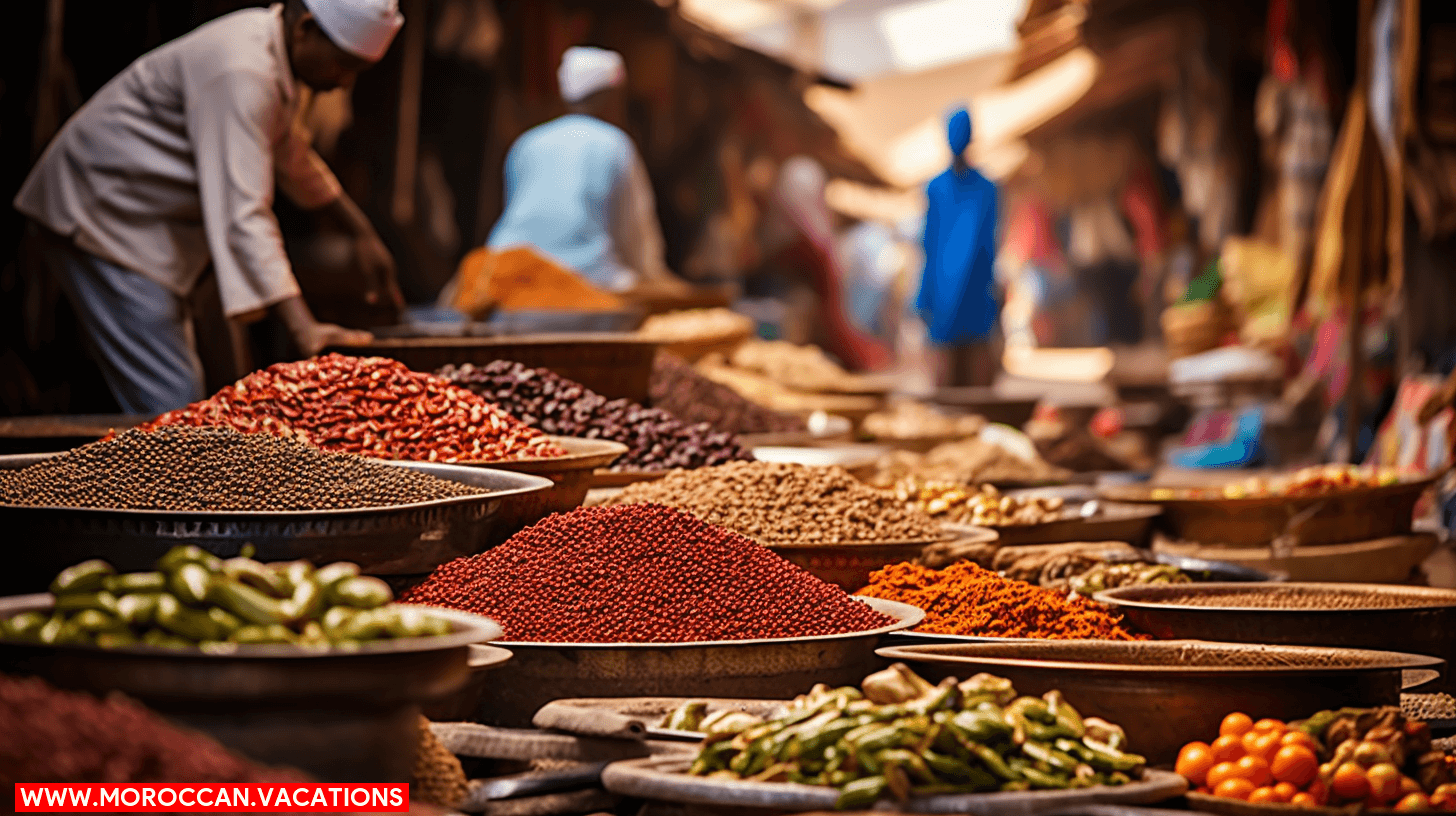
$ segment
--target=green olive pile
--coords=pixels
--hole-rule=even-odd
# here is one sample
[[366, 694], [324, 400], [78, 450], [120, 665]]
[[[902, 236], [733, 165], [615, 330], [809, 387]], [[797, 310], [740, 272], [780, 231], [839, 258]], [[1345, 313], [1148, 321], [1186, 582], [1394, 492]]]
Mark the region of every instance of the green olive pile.
[[388, 638], [448, 635], [451, 622], [420, 607], [394, 604], [391, 588], [378, 578], [360, 575], [357, 564], [340, 562], [316, 569], [306, 561], [265, 564], [244, 556], [224, 560], [192, 544], [173, 548], [156, 562], [155, 571], [119, 574], [106, 561], [90, 560], [63, 570], [49, 586], [56, 601], [52, 612], [24, 612], [0, 623], [0, 638], [49, 645], [92, 645], [108, 648], [142, 645], [225, 653], [240, 645], [287, 644], [319, 648], [355, 648], [363, 643]]
[[813, 784], [839, 788], [838, 809], [864, 809], [886, 795], [904, 803], [912, 797], [942, 794], [1062, 789], [1125, 784], [1140, 775], [1145, 758], [1124, 751], [1126, 737], [1120, 726], [1095, 718], [1083, 718], [1054, 690], [1041, 697], [1019, 697], [1009, 680], [982, 673], [961, 684], [954, 677], [934, 686], [899, 663], [864, 680], [862, 689], [819, 686], [793, 702], [785, 716], [766, 722], [743, 712], [725, 710], [709, 714], [704, 706], [687, 707], [668, 716], [667, 727], [704, 732], [706, 737], [689, 773], [713, 778]]

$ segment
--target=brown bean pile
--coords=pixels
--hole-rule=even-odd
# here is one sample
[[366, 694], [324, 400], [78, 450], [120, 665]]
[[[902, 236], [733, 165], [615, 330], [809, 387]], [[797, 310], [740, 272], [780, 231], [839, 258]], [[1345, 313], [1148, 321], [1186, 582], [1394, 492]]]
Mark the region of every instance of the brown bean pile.
[[476, 394], [432, 375], [416, 372], [392, 359], [331, 354], [296, 362], [281, 363], [252, 373], [207, 399], [164, 414], [140, 428], [147, 430], [166, 425], [229, 426], [246, 433], [269, 433], [297, 438], [326, 451], [360, 454], [374, 458], [440, 462], [490, 462], [559, 457], [566, 453], [547, 437]]
[[658, 352], [650, 379], [650, 398], [653, 406], [661, 408], [687, 422], [706, 422], [719, 431], [741, 434], [798, 432], [806, 430], [806, 422], [799, 416], [772, 410], [747, 399], [731, 388], [705, 377], [684, 360], [668, 352]]
[[685, 422], [661, 408], [648, 408], [626, 399], [608, 399], [578, 383], [543, 368], [531, 368], [512, 361], [497, 360], [482, 366], [446, 366], [437, 372], [440, 377], [465, 387], [505, 409], [525, 423], [550, 434], [610, 440], [627, 445], [629, 451], [612, 463], [611, 470], [664, 470], [701, 467], [753, 458], [732, 434], [714, 430], [709, 424]]
[[909, 508], [888, 491], [878, 490], [863, 484], [841, 468], [765, 462], [739, 462], [701, 470], [672, 472], [660, 480], [632, 485], [607, 502], [614, 505], [654, 502], [682, 509], [707, 522], [727, 527], [763, 544], [823, 544], [937, 540], [943, 537], [938, 523], [920, 511]]
[[289, 511], [360, 508], [406, 504], [485, 493], [490, 491], [348, 454], [325, 453], [294, 440], [263, 434], [243, 434], [229, 428], [170, 426], [147, 432], [132, 430], [108, 440], [93, 443], [15, 471], [0, 471], [0, 505], [183, 511]]
[[182, 730], [137, 703], [115, 695], [103, 701], [86, 694], [59, 690], [39, 679], [0, 675], [0, 780], [7, 780], [0, 791], [0, 812], [13, 812], [13, 782], [119, 783], [132, 782], [160, 782], [183, 783], [212, 782], [248, 783], [308, 781], [299, 771], [261, 768], [231, 753], [204, 735]]

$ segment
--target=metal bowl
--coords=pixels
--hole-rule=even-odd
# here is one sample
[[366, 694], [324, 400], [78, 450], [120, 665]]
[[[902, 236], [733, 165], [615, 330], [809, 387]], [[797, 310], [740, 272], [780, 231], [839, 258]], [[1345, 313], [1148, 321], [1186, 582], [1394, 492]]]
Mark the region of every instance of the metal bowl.
[[529, 367], [546, 368], [609, 398], [626, 398], [642, 404], [648, 401], [650, 374], [659, 343], [628, 333], [603, 332], [523, 335], [508, 337], [429, 337], [381, 338], [362, 346], [334, 346], [325, 351], [355, 356], [382, 356], [397, 360], [413, 370], [432, 372], [448, 364], [483, 365], [498, 359], [515, 361]]
[[[1456, 590], [1390, 585], [1287, 582], [1262, 584], [1215, 583], [1125, 587], [1101, 592], [1094, 598], [1121, 612], [1131, 626], [1160, 638], [1192, 638], [1235, 642], [1385, 649], [1430, 656], [1456, 663]], [[1448, 674], [1440, 684], [1440, 691], [1456, 691], [1456, 683]], [[1312, 599], [1300, 607], [1291, 606], [1291, 598]]]
[[[121, 571], [149, 570], [154, 561], [178, 543], [193, 543], [226, 558], [237, 555], [244, 544], [253, 544], [261, 561], [307, 560], [323, 563], [341, 560], [357, 562], [366, 573], [385, 575], [427, 573], [442, 563], [492, 547], [547, 514], [537, 495], [552, 486], [547, 478], [492, 469], [412, 462], [387, 463], [494, 491], [490, 493], [404, 505], [344, 510], [258, 512], [130, 510], [0, 506], [0, 525], [11, 545], [7, 569], [0, 571], [0, 593], [31, 592], [45, 588], [60, 570], [89, 558], [103, 558]], [[58, 454], [0, 455], [0, 469], [19, 469]]]
[[1221, 718], [1236, 710], [1257, 718], [1298, 719], [1323, 709], [1347, 706], [1398, 705], [1405, 671], [1412, 670], [1411, 683], [1425, 681], [1445, 666], [1442, 660], [1418, 655], [1348, 649], [1257, 645], [1195, 641], [1020, 641], [892, 647], [879, 650], [879, 656], [908, 663], [933, 683], [946, 676], [966, 677], [983, 671], [1010, 679], [1021, 694], [1040, 695], [1057, 688], [1080, 713], [1102, 717], [1125, 727], [1132, 751], [1145, 755], [1152, 764], [1171, 764], [1187, 741], [1217, 735]]
[[856, 684], [883, 664], [873, 654], [882, 635], [918, 624], [924, 613], [912, 606], [878, 599], [855, 598], [896, 620], [880, 629], [819, 637], [679, 643], [499, 643], [514, 654], [512, 661], [496, 670], [478, 705], [478, 720], [496, 726], [528, 728], [535, 712], [548, 702], [590, 694], [595, 697], [681, 696], [735, 698], [791, 698], [819, 682], [840, 685]]
[[521, 502], [515, 508], [526, 522], [516, 529], [521, 529], [552, 513], [567, 512], [581, 506], [594, 484], [594, 472], [609, 465], [629, 450], [626, 445], [609, 440], [551, 436], [551, 440], [567, 451], [567, 456], [561, 457], [482, 463], [486, 467], [543, 477], [552, 480], [552, 487], [533, 496], [531, 502]]
[[[603, 770], [602, 783], [610, 792], [655, 801], [687, 804], [686, 812], [793, 813], [834, 811], [839, 791], [826, 786], [707, 778], [686, 774], [693, 756], [668, 756], [616, 761]], [[1182, 776], [1166, 771], [1147, 770], [1140, 779], [1122, 786], [1097, 786], [1068, 790], [953, 794], [917, 797], [896, 810], [920, 814], [971, 814], [975, 816], [1034, 816], [1045, 813], [1093, 813], [1098, 804], [1154, 804], [1183, 794], [1189, 786]], [[876, 811], [886, 807], [888, 803], [881, 803]]]
[[[946, 538], [908, 541], [866, 542], [842, 542], [819, 544], [764, 544], [766, 548], [825, 582], [836, 584], [851, 594], [868, 585], [870, 574], [889, 565], [919, 559], [927, 546], [950, 541], [948, 533]], [[979, 540], [994, 541], [994, 531], [972, 528], [973, 532], [961, 533], [960, 538], [966, 541]]]
[[[467, 680], [470, 645], [499, 638], [502, 629], [490, 619], [453, 610], [432, 609], [432, 614], [450, 619], [455, 632], [440, 637], [400, 639], [362, 646], [358, 651], [314, 651], [284, 646], [243, 646], [227, 656], [141, 646], [117, 649], [88, 646], [43, 646], [0, 641], [0, 671], [39, 676], [57, 685], [101, 695], [117, 690], [189, 727], [208, 733], [225, 745], [259, 762], [298, 767], [328, 781], [409, 781], [417, 738], [419, 704], [452, 693]], [[48, 593], [0, 598], [0, 618], [52, 608], [53, 599]]]
[[1120, 541], [1143, 547], [1151, 540], [1154, 522], [1162, 511], [1157, 506], [1110, 502], [1101, 502], [1097, 512], [1092, 516], [1084, 518], [1077, 514], [1077, 508], [1068, 508], [1061, 518], [1039, 524], [991, 526], [997, 531], [1004, 546], [1011, 546], [1082, 542]]

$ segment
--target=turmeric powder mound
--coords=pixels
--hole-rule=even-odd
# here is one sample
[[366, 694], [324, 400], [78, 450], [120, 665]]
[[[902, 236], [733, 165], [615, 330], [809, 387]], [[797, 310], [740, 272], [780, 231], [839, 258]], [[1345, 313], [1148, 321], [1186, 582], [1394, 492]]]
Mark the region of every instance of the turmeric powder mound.
[[916, 629], [926, 633], [1017, 638], [1139, 640], [1147, 637], [1133, 634], [1122, 626], [1121, 617], [1083, 598], [1069, 598], [1063, 593], [1001, 576], [966, 560], [939, 571], [908, 562], [888, 566], [870, 574], [868, 585], [855, 594], [911, 604], [925, 611], [925, 619]]
[[458, 288], [452, 306], [474, 317], [479, 317], [494, 309], [510, 311], [529, 310], [591, 312], [621, 311], [626, 306], [621, 299], [597, 288], [580, 276], [523, 245], [500, 251], [483, 248], [474, 249], [463, 259], [457, 272]]

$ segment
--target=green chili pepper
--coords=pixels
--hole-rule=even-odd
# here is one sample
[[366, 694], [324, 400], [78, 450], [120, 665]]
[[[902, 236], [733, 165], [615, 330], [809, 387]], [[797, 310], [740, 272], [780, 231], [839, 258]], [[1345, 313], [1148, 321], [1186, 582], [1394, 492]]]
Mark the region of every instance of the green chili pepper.
[[339, 582], [345, 579], [357, 576], [361, 573], [358, 565], [350, 562], [338, 562], [321, 567], [314, 573], [313, 577], [320, 587], [326, 591], [330, 590]]
[[891, 749], [880, 752], [878, 758], [882, 764], [893, 763], [902, 768], [912, 776], [924, 783], [931, 784], [937, 781], [924, 759], [913, 752], [905, 749]]
[[70, 619], [69, 624], [86, 633], [91, 634], [106, 631], [113, 631], [125, 628], [125, 623], [114, 616], [95, 609], [86, 609], [77, 613]]
[[155, 568], [161, 572], [170, 573], [174, 571], [183, 564], [192, 563], [197, 564], [214, 573], [220, 571], [223, 562], [219, 557], [195, 545], [181, 545], [170, 550], [157, 561]]
[[858, 810], [867, 808], [884, 795], [888, 788], [888, 781], [882, 776], [871, 776], [849, 782], [840, 788], [840, 793], [835, 806], [838, 810]]
[[1005, 759], [992, 748], [975, 742], [962, 743], [970, 752], [978, 760], [994, 775], [1006, 781], [1018, 781], [1024, 778], [1020, 773], [1007, 763]]
[[222, 573], [232, 579], [275, 598], [289, 597], [292, 590], [286, 575], [250, 558], [236, 557], [222, 562]]
[[207, 602], [213, 578], [211, 573], [198, 563], [183, 563], [171, 572], [168, 584], [170, 590], [181, 602], [189, 606], [200, 606]]
[[208, 595], [208, 600], [250, 623], [261, 625], [279, 624], [286, 623], [289, 619], [280, 602], [253, 588], [227, 578], [213, 580]]
[[332, 603], [345, 605], [361, 609], [375, 609], [389, 603], [394, 599], [388, 584], [380, 579], [370, 576], [355, 576], [340, 580], [329, 588], [328, 596]]
[[58, 612], [78, 612], [84, 610], [96, 610], [112, 615], [118, 614], [117, 600], [111, 593], [104, 591], [91, 593], [69, 594], [57, 596], [54, 609]]
[[968, 786], [976, 790], [992, 790], [999, 784], [997, 779], [983, 769], [972, 765], [958, 758], [934, 752], [926, 752], [923, 757], [927, 765], [935, 774], [960, 786]]
[[241, 619], [220, 607], [210, 607], [206, 614], [226, 633], [230, 633], [242, 627], [244, 623]]
[[1022, 751], [1028, 756], [1037, 761], [1046, 763], [1056, 770], [1067, 773], [1074, 773], [1078, 764], [1078, 760], [1064, 752], [1056, 750], [1043, 743], [1029, 740], [1021, 746]]
[[171, 633], [193, 641], [208, 641], [225, 639], [226, 633], [221, 625], [203, 612], [185, 606], [173, 596], [164, 594], [158, 598], [156, 612], [156, 623], [162, 628]]
[[105, 580], [105, 589], [119, 597], [135, 593], [141, 593], [162, 592], [167, 590], [167, 576], [160, 572], [137, 572], [118, 575], [108, 576]]
[[951, 718], [949, 724], [968, 739], [983, 744], [999, 741], [1012, 734], [1014, 728], [1002, 719], [981, 711], [963, 711]]
[[50, 585], [49, 590], [53, 595], [60, 596], [71, 593], [93, 593], [103, 589], [107, 577], [115, 574], [115, 569], [104, 560], [92, 559], [67, 568], [60, 572]]
[[4, 637], [12, 639], [30, 641], [38, 640], [40, 632], [50, 618], [46, 614], [34, 611], [18, 613], [4, 622]]
[[1146, 759], [1138, 755], [1121, 752], [1116, 749], [1085, 737], [1081, 742], [1092, 753], [1082, 757], [1085, 761], [1097, 768], [1105, 770], [1125, 772], [1134, 770], [1146, 764]]
[[117, 602], [117, 614], [129, 625], [139, 628], [151, 626], [155, 621], [155, 615], [158, 600], [164, 593], [156, 592], [149, 593], [135, 593], [122, 596]]
[[1070, 779], [1028, 767], [1020, 770], [1033, 789], [1065, 789], [1070, 787]]
[[292, 621], [308, 620], [316, 618], [322, 613], [324, 605], [324, 593], [313, 581], [304, 581], [295, 588], [291, 597], [282, 603], [282, 608]]
[[231, 642], [242, 645], [285, 644], [291, 644], [297, 641], [293, 632], [281, 624], [269, 625], [245, 625], [232, 632], [227, 639]]
[[141, 639], [141, 644], [155, 647], [179, 650], [190, 650], [196, 648], [195, 644], [183, 638], [178, 637], [160, 629], [154, 628], [147, 631]]
[[138, 641], [135, 635], [127, 629], [98, 632], [95, 637], [95, 642], [97, 646], [110, 649], [115, 648], [123, 648], [136, 645]]

